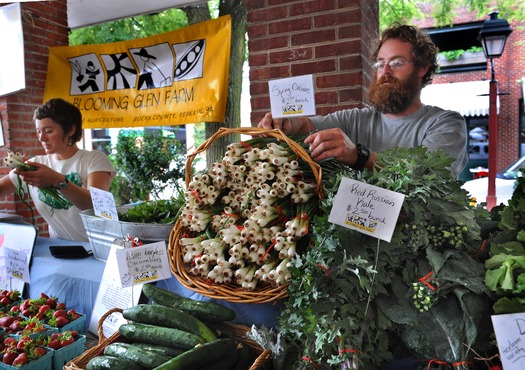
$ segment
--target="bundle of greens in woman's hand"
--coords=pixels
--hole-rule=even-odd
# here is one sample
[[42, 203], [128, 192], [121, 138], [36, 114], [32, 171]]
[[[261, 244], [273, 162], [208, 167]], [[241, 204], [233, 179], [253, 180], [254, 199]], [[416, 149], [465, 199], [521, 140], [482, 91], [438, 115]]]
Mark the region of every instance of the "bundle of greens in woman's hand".
[[[480, 350], [488, 339], [483, 330], [490, 326], [490, 317], [487, 311], [491, 304], [490, 293], [484, 283], [484, 267], [482, 262], [472, 257], [481, 247], [481, 230], [477, 220], [489, 217], [486, 210], [470, 206], [466, 191], [461, 189], [461, 183], [452, 177], [448, 169], [453, 160], [441, 152], [430, 152], [422, 147], [413, 149], [399, 149], [381, 153], [379, 157], [380, 168], [359, 173], [350, 170], [323, 178], [324, 197], [321, 215], [315, 218], [312, 238], [315, 244], [307, 253], [293, 259], [291, 269], [293, 275], [278, 327], [280, 333], [290, 339], [289, 343], [302, 351], [294, 368], [341, 369], [366, 369], [379, 368], [395, 355], [401, 356], [396, 347], [403, 347], [403, 354], [427, 361], [434, 359], [462, 369], [473, 356], [470, 348]], [[327, 222], [342, 176], [405, 194], [405, 198], [391, 243]]]
[[[22, 154], [9, 151], [8, 156], [4, 158], [5, 165], [10, 168], [15, 168], [24, 171], [36, 171], [38, 168], [25, 163], [23, 157], [25, 156]], [[51, 187], [44, 187], [39, 189], [45, 196], [54, 200], [54, 203], [58, 209], [66, 209], [70, 206], [70, 202], [56, 189]], [[29, 190], [27, 184], [24, 188], [24, 184], [20, 176], [17, 176], [18, 180], [17, 193], [23, 203], [30, 209], [33, 221], [34, 219], [34, 212], [30, 203], [25, 197], [26, 194], [29, 194]]]

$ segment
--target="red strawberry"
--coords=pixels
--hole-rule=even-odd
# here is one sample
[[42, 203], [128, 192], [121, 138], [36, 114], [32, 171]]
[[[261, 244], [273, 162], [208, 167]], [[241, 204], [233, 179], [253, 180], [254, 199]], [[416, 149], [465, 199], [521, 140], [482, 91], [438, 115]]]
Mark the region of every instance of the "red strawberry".
[[42, 356], [46, 354], [46, 350], [41, 347], [34, 347], [33, 351], [32, 349], [32, 354], [37, 358]]
[[17, 340], [12, 337], [7, 337], [3, 342], [6, 347], [16, 347], [17, 343]]
[[21, 322], [20, 320], [16, 320], [9, 326], [9, 330], [13, 332], [17, 332], [23, 330], [23, 327], [21, 326]]
[[59, 317], [56, 317], [56, 327], [60, 328], [68, 324], [69, 324], [70, 321], [65, 317], [61, 316], [57, 316]]
[[21, 310], [19, 305], [15, 305], [10, 308], [10, 312], [19, 313], [20, 311]]
[[50, 297], [46, 294], [42, 292], [41, 294], [40, 292], [40, 298], [45, 298], [46, 299]]
[[63, 317], [67, 318], [67, 313], [66, 311], [61, 309], [57, 309], [53, 314], [52, 316], [55, 317]]
[[62, 302], [59, 303], [58, 302], [55, 308], [58, 310], [65, 310], [66, 308], [66, 304]]
[[2, 362], [5, 364], [12, 365], [14, 361], [18, 356], [18, 352], [16, 350], [12, 349], [8, 349], [4, 355], [2, 359]]
[[33, 345], [33, 340], [29, 337], [23, 337], [19, 339], [16, 348], [20, 351], [26, 351], [29, 346]]
[[24, 352], [22, 352], [15, 358], [12, 364], [12, 366], [19, 367], [24, 365], [28, 363], [28, 361], [27, 354]]
[[38, 309], [38, 313], [43, 315], [47, 314], [45, 313], [51, 309], [51, 306], [46, 304], [43, 305], [39, 307], [41, 308]]
[[9, 298], [4, 296], [4, 297], [0, 299], [0, 304], [3, 306], [7, 306], [11, 304], [12, 302]]
[[61, 345], [59, 340], [57, 339], [53, 339], [55, 340], [52, 340], [47, 343], [47, 347], [51, 348], [55, 350], [57, 350], [61, 348]]
[[46, 300], [46, 304], [50, 306], [51, 308], [55, 309], [57, 305], [57, 300], [54, 298], [49, 298]]
[[65, 332], [63, 332], [59, 337], [61, 347], [64, 347], [74, 342], [74, 338], [69, 330]]
[[0, 319], [0, 327], [6, 328], [10, 326], [15, 320], [16, 319], [12, 316], [5, 316], [1, 318]]

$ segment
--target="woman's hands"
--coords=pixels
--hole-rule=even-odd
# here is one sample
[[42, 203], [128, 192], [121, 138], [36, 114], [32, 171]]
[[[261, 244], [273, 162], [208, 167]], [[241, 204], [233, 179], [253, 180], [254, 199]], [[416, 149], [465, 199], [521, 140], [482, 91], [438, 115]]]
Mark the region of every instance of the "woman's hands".
[[64, 175], [54, 170], [47, 166], [40, 163], [33, 162], [27, 161], [27, 165], [28, 164], [38, 169], [34, 171], [24, 171], [16, 169], [15, 171], [22, 179], [24, 181], [30, 185], [40, 188], [45, 187], [52, 187], [57, 186], [60, 182], [64, 181]]

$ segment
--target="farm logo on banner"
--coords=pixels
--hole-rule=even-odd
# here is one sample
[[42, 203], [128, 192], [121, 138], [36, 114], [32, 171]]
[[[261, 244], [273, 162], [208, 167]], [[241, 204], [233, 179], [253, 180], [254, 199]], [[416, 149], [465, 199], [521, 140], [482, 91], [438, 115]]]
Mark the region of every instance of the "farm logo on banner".
[[50, 48], [44, 100], [59, 97], [71, 102], [81, 110], [83, 117], [83, 128], [136, 127], [149, 126], [177, 125], [201, 122], [223, 122], [225, 116], [230, 55], [231, 25], [230, 15], [204, 22], [170, 32], [145, 38], [114, 43]]

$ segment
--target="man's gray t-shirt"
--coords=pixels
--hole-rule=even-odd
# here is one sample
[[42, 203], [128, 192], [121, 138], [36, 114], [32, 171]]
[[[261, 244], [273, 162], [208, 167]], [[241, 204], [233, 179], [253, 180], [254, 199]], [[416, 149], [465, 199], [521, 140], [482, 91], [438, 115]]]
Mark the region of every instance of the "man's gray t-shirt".
[[392, 119], [374, 109], [366, 108], [360, 109], [356, 108], [338, 111], [324, 116], [310, 117], [316, 129], [321, 130], [332, 128], [340, 128], [355, 144], [360, 143], [377, 153], [397, 147], [412, 148], [424, 146], [431, 150], [441, 150], [455, 159], [451, 169], [452, 174], [457, 178], [464, 168], [468, 160], [467, 147], [468, 136], [465, 120], [458, 112], [445, 110], [435, 106], [422, 105], [417, 111], [406, 117]]

